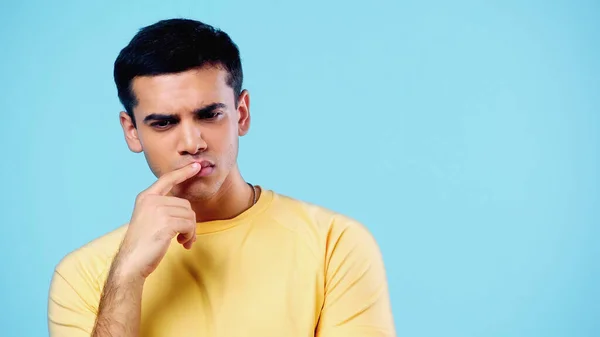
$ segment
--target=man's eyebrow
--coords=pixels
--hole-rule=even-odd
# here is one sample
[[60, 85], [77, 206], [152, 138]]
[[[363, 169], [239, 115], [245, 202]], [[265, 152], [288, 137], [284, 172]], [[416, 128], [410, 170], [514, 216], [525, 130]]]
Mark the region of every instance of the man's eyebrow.
[[200, 116], [201, 116], [220, 108], [222, 109], [226, 109], [228, 107], [223, 103], [217, 102], [205, 106], [195, 110], [193, 115]]
[[[220, 108], [225, 109], [227, 108], [226, 104], [218, 102], [212, 103], [208, 105], [204, 106], [193, 111], [193, 114], [197, 116], [202, 116], [215, 110]], [[144, 118], [143, 123], [147, 123], [151, 121], [160, 121], [177, 119], [180, 117], [176, 114], [155, 113], [151, 113]]]
[[174, 114], [165, 114], [157, 113], [153, 113], [146, 116], [142, 122], [147, 123], [151, 121], [161, 121], [177, 119], [179, 118], [178, 115]]

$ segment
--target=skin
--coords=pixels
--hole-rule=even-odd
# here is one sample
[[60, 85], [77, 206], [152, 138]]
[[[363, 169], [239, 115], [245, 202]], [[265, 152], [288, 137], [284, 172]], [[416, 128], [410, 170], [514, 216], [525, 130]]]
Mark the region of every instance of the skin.
[[[132, 86], [138, 102], [134, 110], [135, 125], [125, 112], [120, 112], [120, 120], [129, 150], [138, 153], [143, 152], [151, 170], [158, 180], [137, 196], [132, 217], [122, 243], [113, 261], [101, 297], [92, 337], [138, 337], [143, 287], [147, 277], [156, 269], [174, 238], [188, 250], [196, 240], [196, 227], [203, 221], [232, 218], [252, 206], [252, 188], [246, 184], [240, 173], [237, 163], [238, 139], [247, 133], [250, 125], [249, 94], [244, 90], [237, 99], [226, 82], [227, 73], [220, 68], [207, 67], [176, 74], [135, 78]], [[208, 174], [200, 176], [200, 172], [207, 161], [213, 167]]]
[[[227, 71], [218, 68], [207, 67], [176, 74], [136, 78], [133, 82], [133, 90], [138, 101], [133, 113], [137, 123], [137, 129], [126, 112], [121, 112], [120, 120], [129, 149], [135, 153], [143, 152], [151, 170], [156, 177], [184, 166], [195, 160], [207, 160], [215, 164], [215, 171], [209, 177], [195, 178], [173, 187], [172, 195], [189, 200], [199, 221], [231, 218], [239, 214], [248, 204], [252, 191], [241, 176], [237, 163], [239, 137], [247, 134], [250, 126], [249, 93], [245, 90], [238, 97], [234, 97], [234, 92], [226, 83]], [[193, 112], [215, 103], [224, 105], [197, 115]], [[153, 114], [161, 114], [170, 115], [176, 118], [144, 120]]]

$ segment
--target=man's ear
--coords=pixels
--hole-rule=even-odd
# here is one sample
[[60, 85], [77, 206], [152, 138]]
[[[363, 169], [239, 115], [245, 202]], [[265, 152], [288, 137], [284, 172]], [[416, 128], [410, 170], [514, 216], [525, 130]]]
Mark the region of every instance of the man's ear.
[[250, 96], [248, 90], [243, 90], [238, 98], [238, 105], [237, 109], [239, 118], [238, 121], [238, 135], [243, 136], [247, 134], [249, 130], [251, 118], [250, 117]]
[[138, 153], [142, 152], [142, 146], [138, 136], [137, 128], [135, 127], [132, 119], [127, 112], [121, 111], [119, 116], [120, 118], [120, 123], [122, 127], [124, 133], [125, 139], [129, 148], [133, 152]]

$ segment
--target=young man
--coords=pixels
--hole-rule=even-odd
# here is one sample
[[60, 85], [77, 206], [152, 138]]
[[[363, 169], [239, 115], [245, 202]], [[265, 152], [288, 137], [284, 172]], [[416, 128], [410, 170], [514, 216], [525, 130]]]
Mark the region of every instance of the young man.
[[120, 53], [115, 63], [114, 75], [119, 97], [125, 109], [119, 116], [129, 150], [143, 154], [158, 180], [137, 196], [132, 217], [127, 224], [68, 254], [56, 267], [49, 293], [48, 321], [50, 337], [122, 337], [241, 336], [280, 337], [305, 336], [336, 337], [395, 336], [384, 265], [377, 244], [364, 226], [341, 214], [245, 182], [237, 166], [238, 137], [245, 135], [250, 127], [250, 94], [242, 88], [242, 68], [237, 47], [224, 32], [194, 20], [174, 19], [162, 21], [142, 29]]

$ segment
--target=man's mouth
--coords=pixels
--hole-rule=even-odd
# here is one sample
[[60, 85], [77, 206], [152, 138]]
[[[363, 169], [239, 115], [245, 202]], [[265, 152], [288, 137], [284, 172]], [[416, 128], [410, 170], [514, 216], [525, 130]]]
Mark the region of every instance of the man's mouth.
[[208, 176], [214, 172], [215, 165], [208, 161], [200, 161], [201, 169], [198, 173], [197, 176], [202, 177]]

